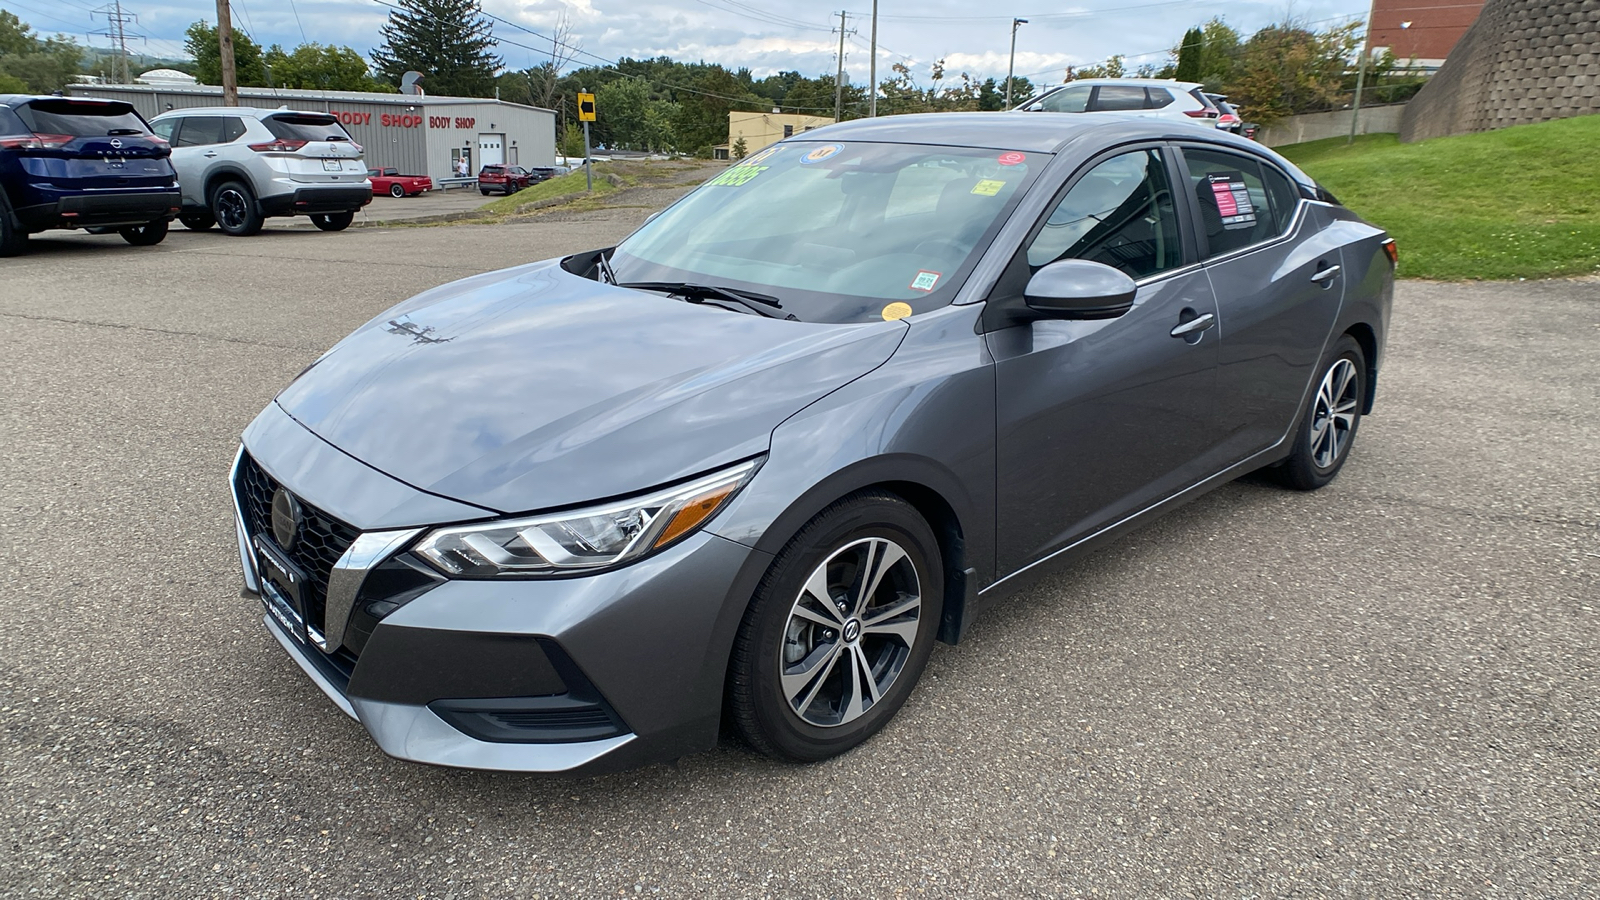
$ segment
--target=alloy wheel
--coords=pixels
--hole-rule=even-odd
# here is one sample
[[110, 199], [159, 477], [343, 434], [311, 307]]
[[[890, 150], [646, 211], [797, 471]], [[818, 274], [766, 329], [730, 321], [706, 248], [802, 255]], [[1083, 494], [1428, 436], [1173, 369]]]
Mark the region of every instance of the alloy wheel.
[[883, 537], [869, 537], [847, 544], [832, 553], [812, 571], [792, 606], [779, 650], [778, 664], [783, 694], [793, 712], [811, 726], [835, 727], [857, 720], [885, 696], [904, 668], [918, 635], [922, 606], [920, 583], [915, 566], [901, 545]]
[[1310, 429], [1310, 446], [1314, 463], [1320, 468], [1329, 468], [1339, 459], [1349, 443], [1358, 413], [1359, 401], [1357, 390], [1359, 383], [1355, 366], [1348, 358], [1340, 358], [1328, 370], [1317, 392]]
[[215, 203], [215, 218], [225, 229], [232, 230], [243, 228], [247, 221], [249, 213], [248, 200], [237, 189], [223, 189], [217, 196]]

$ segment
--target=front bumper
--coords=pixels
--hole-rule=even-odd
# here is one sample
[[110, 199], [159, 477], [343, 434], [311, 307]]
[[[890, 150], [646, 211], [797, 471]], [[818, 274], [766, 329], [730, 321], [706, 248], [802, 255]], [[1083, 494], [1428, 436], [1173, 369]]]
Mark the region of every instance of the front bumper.
[[[360, 563], [350, 606], [342, 607], [330, 596], [322, 615], [348, 615], [348, 628], [297, 619], [259, 569], [256, 543], [264, 539], [241, 503], [235, 510], [247, 591], [263, 599], [267, 628], [307, 675], [342, 710], [358, 720], [386, 753], [406, 760], [459, 767], [584, 775], [621, 769], [708, 749], [717, 742], [725, 672], [735, 631], [771, 556], [702, 531], [670, 549], [616, 570], [582, 577], [510, 581], [419, 579], [394, 574], [408, 566], [427, 568], [405, 552], [406, 541]], [[377, 509], [407, 508], [394, 494], [412, 490], [372, 470], [343, 469], [345, 475], [366, 480], [347, 489], [363, 497], [389, 492]], [[390, 511], [381, 531], [366, 531], [358, 542], [383, 546], [383, 535], [418, 532], [420, 523], [400, 520]], [[319, 509], [340, 508], [314, 478], [296, 498]], [[297, 425], [270, 411], [247, 434], [259, 439]], [[278, 440], [310, 453], [343, 454], [320, 442], [306, 443], [289, 433]]]

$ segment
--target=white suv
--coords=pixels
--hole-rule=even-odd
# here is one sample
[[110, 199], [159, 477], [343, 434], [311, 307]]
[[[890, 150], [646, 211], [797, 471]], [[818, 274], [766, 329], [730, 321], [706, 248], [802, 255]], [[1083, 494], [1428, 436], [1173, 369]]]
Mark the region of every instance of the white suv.
[[1076, 113], [1113, 112], [1122, 114], [1180, 119], [1213, 128], [1221, 113], [1216, 104], [1207, 98], [1200, 84], [1166, 80], [1121, 78], [1117, 79], [1085, 79], [1046, 89], [1018, 106], [1018, 112], [1053, 112]]
[[258, 233], [266, 217], [308, 215], [322, 231], [339, 231], [351, 225], [355, 212], [371, 201], [372, 191], [361, 149], [331, 114], [284, 109], [219, 107], [174, 110], [152, 119], [152, 130], [172, 145], [171, 163], [178, 173], [182, 197], [179, 219], [188, 229], [203, 230], [216, 225], [227, 234], [241, 236]]

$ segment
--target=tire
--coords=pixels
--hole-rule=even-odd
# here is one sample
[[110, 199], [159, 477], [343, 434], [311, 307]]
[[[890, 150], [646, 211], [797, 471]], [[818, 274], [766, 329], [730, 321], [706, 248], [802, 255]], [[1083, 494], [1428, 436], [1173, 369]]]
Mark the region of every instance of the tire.
[[203, 212], [186, 212], [179, 215], [178, 220], [186, 229], [193, 231], [207, 231], [216, 225], [216, 220], [208, 210]]
[[87, 234], [96, 235], [104, 235], [119, 232], [120, 228], [113, 226], [90, 226], [83, 229]]
[[1344, 334], [1335, 345], [1331, 355], [1319, 371], [1316, 391], [1295, 432], [1294, 449], [1282, 465], [1273, 471], [1284, 485], [1294, 489], [1308, 491], [1323, 487], [1335, 478], [1348, 457], [1359, 427], [1367, 386], [1367, 368], [1362, 349], [1353, 337]]
[[331, 232], [341, 231], [349, 227], [354, 219], [354, 212], [346, 212], [338, 213], [314, 214], [310, 216], [312, 223], [320, 230]]
[[213, 219], [222, 231], [231, 236], [249, 236], [257, 234], [265, 221], [257, 206], [253, 192], [247, 185], [238, 181], [228, 181], [218, 185], [212, 192], [209, 207]]
[[169, 221], [162, 219], [141, 225], [121, 227], [118, 231], [122, 238], [131, 245], [138, 246], [151, 246], [161, 243], [167, 235], [169, 230]]
[[12, 222], [10, 212], [3, 199], [0, 197], [0, 257], [9, 257], [23, 254], [27, 249], [28, 233], [20, 229]]
[[483, 196], [487, 196], [491, 193], [489, 190], [484, 188], [480, 188], [480, 192]]
[[[871, 737], [893, 717], [915, 687], [931, 653], [943, 608], [943, 572], [936, 537], [911, 504], [889, 493], [865, 492], [848, 496], [819, 513], [781, 550], [759, 585], [737, 633], [730, 664], [727, 693], [730, 723], [748, 745], [769, 756], [801, 763], [840, 755]], [[880, 573], [876, 588], [864, 599], [854, 576], [864, 568]], [[851, 602], [845, 611], [817, 600], [815, 586], [824, 583], [832, 603]]]
[[403, 198], [405, 195], [405, 189], [399, 184], [392, 184], [389, 190], [390, 195], [395, 198]]

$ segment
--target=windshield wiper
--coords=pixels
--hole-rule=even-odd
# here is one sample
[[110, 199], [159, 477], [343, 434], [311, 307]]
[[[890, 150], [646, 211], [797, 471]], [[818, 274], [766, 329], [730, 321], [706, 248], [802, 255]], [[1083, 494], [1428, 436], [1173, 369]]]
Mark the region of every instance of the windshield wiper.
[[681, 282], [634, 282], [618, 284], [619, 287], [641, 290], [658, 291], [680, 297], [688, 302], [703, 303], [709, 300], [722, 300], [734, 302], [760, 315], [792, 321], [800, 321], [795, 315], [781, 313], [782, 305], [776, 298], [767, 295], [736, 290], [716, 285]]
[[138, 135], [146, 133], [139, 129], [129, 128], [114, 128], [107, 131], [107, 136], [130, 135]]

